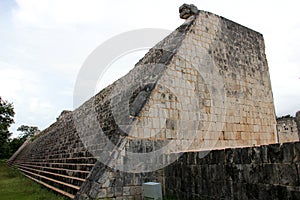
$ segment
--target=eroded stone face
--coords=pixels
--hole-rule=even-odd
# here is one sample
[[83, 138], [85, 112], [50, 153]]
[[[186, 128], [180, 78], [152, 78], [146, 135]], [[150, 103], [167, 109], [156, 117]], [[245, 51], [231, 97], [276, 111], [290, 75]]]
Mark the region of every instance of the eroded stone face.
[[198, 10], [196, 6], [192, 4], [188, 5], [190, 4], [182, 4], [184, 5], [180, 6], [179, 10], [180, 16], [180, 18], [185, 19], [189, 18], [190, 16], [195, 15], [198, 13]]

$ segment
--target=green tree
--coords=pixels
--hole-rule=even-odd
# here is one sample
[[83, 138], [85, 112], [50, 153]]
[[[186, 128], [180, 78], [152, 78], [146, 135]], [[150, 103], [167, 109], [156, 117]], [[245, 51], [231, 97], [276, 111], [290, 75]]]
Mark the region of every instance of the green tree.
[[34, 126], [22, 125], [16, 130], [21, 132], [20, 138], [24, 138], [24, 142], [27, 138], [32, 137], [33, 137], [35, 133], [35, 132], [39, 131], [38, 127]]
[[9, 157], [13, 155], [28, 138], [32, 138], [37, 131], [39, 131], [38, 127], [34, 126], [22, 125], [16, 130], [21, 132], [17, 138], [10, 139], [9, 142]]
[[15, 114], [13, 104], [8, 102], [4, 100], [0, 97], [0, 159], [7, 158], [9, 153], [9, 138], [11, 135], [11, 134], [8, 129], [14, 122], [13, 118]]
[[25, 140], [19, 137], [11, 139], [10, 138], [9, 145], [9, 153], [8, 158], [12, 156], [20, 147], [25, 141]]

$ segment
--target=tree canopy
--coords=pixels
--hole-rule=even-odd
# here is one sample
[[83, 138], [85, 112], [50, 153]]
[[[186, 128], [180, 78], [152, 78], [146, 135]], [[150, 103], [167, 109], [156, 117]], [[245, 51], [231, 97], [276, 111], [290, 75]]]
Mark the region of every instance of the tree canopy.
[[23, 138], [28, 139], [26, 138], [32, 137], [34, 136], [35, 132], [39, 131], [38, 127], [34, 126], [22, 125], [16, 130], [18, 131], [22, 132], [21, 133], [20, 137]]
[[39, 131], [38, 127], [34, 126], [22, 125], [16, 130], [20, 132], [22, 133], [16, 138], [11, 139], [10, 137], [12, 134], [8, 130], [10, 126], [14, 123], [14, 119], [13, 119], [15, 114], [13, 104], [9, 102], [4, 100], [0, 97], [0, 159], [5, 159], [10, 157], [28, 138], [32, 138], [34, 136], [35, 132]]
[[1, 98], [3, 97], [0, 97], [0, 159], [7, 157], [9, 153], [9, 138], [11, 135], [11, 134], [8, 129], [14, 122], [14, 120], [13, 118], [15, 114], [13, 104], [6, 101]]
[[38, 127], [34, 126], [22, 125], [16, 130], [22, 133], [16, 138], [12, 138], [14, 139], [9, 140], [9, 154], [8, 158], [9, 157], [14, 154], [13, 153], [17, 151], [22, 144], [29, 138], [33, 138], [34, 134], [38, 131], [39, 131]]

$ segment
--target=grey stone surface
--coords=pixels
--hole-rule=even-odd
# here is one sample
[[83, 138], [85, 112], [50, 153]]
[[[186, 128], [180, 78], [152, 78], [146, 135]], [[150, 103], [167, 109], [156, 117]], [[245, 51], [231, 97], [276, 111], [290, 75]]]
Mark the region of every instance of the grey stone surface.
[[[80, 187], [80, 191], [60, 188], [75, 195], [75, 199], [137, 199], [141, 198], [141, 184], [147, 181], [162, 182], [166, 196], [176, 196], [180, 199], [256, 199], [266, 198], [269, 194], [273, 198], [282, 198], [282, 194], [289, 196], [298, 196], [297, 188], [292, 190], [287, 187], [297, 187], [299, 183], [299, 170], [300, 148], [298, 143], [252, 147], [249, 146], [269, 143], [274, 141], [273, 123], [275, 122], [272, 94], [262, 35], [224, 18], [205, 11], [200, 11], [193, 5], [186, 4], [179, 8], [181, 17], [188, 20], [149, 51], [128, 74], [101, 91], [73, 112], [67, 112], [60, 116], [57, 122], [41, 133], [41, 137], [26, 147], [15, 160], [41, 155], [41, 159], [63, 158], [73, 159], [79, 157], [75, 165], [68, 167], [69, 175], [75, 170], [84, 170], [90, 172], [88, 176], [79, 174], [78, 177], [87, 179], [82, 183], [70, 181]], [[151, 153], [174, 141], [178, 142], [178, 148], [156, 158], [145, 159], [141, 166], [131, 166], [135, 158], [126, 158], [127, 153]], [[184, 126], [191, 127], [197, 131], [189, 150], [199, 150], [203, 141], [213, 142], [211, 148], [223, 148], [222, 150], [186, 152], [181, 155], [181, 147], [189, 140], [182, 137], [189, 134], [188, 131], [180, 133], [179, 118]], [[120, 163], [128, 167], [140, 167], [146, 171], [152, 163], [163, 163], [180, 156], [174, 163], [160, 170], [146, 173], [131, 173], [115, 168]], [[147, 108], [155, 104], [164, 105], [165, 112], [169, 114], [164, 122], [157, 113], [162, 109], [157, 109], [152, 113]], [[175, 94], [159, 84], [167, 78], [168, 86], [177, 84], [179, 94]], [[223, 101], [218, 94], [218, 90], [224, 90], [227, 104], [216, 108], [211, 106]], [[195, 103], [196, 107], [192, 114], [185, 110]], [[132, 126], [146, 123], [152, 119], [150, 127]], [[179, 97], [186, 101], [186, 107], [180, 107]], [[149, 112], [154, 115], [150, 117], [142, 114]], [[234, 146], [248, 146], [244, 148], [229, 148]], [[134, 135], [133, 128], [138, 128]], [[85, 166], [81, 164], [95, 164]], [[194, 99], [200, 102], [193, 103]], [[195, 92], [194, 96], [188, 94]], [[258, 191], [261, 187], [263, 192]]]
[[[191, 162], [186, 161], [196, 156], [199, 152], [190, 152], [184, 153], [178, 161], [169, 166], [164, 169], [165, 173], [165, 186], [166, 196], [175, 196], [179, 199], [207, 199], [288, 199], [298, 199], [300, 190], [299, 173], [299, 165], [289, 159], [290, 153], [283, 152], [291, 152], [294, 148], [300, 144], [298, 141], [297, 143], [287, 143], [284, 145], [269, 145], [265, 146], [228, 149], [227, 148], [224, 155], [224, 150], [216, 150], [212, 151], [196, 165]], [[238, 152], [255, 152], [255, 158], [252, 163], [248, 158], [244, 164], [240, 159], [234, 159], [234, 155]], [[226, 160], [227, 163], [211, 164], [217, 158], [221, 160]], [[268, 160], [261, 159], [262, 154], [267, 154]], [[221, 154], [224, 158], [220, 159]]]
[[276, 126], [278, 134], [278, 139], [280, 143], [288, 142], [299, 141], [300, 135], [300, 111], [298, 111], [295, 115], [295, 117], [288, 115], [276, 118], [277, 124], [277, 126]]
[[199, 12], [198, 8], [195, 5], [191, 4], [182, 4], [184, 5], [180, 6], [179, 10], [180, 16], [180, 18], [185, 19], [189, 18], [190, 16], [195, 15]]

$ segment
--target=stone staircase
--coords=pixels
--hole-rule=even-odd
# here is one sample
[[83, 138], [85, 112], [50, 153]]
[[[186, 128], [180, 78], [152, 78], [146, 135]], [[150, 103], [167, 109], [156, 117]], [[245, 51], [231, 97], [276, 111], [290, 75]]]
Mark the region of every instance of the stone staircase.
[[62, 117], [49, 128], [42, 132], [32, 141], [29, 139], [14, 156], [13, 155], [7, 164], [18, 168], [25, 176], [37, 182], [54, 191], [72, 199], [74, 198], [77, 192], [85, 181], [97, 160], [93, 155], [93, 154], [86, 149], [80, 139], [73, 124], [73, 120], [71, 114], [66, 114]]

